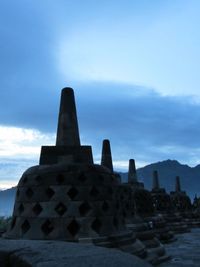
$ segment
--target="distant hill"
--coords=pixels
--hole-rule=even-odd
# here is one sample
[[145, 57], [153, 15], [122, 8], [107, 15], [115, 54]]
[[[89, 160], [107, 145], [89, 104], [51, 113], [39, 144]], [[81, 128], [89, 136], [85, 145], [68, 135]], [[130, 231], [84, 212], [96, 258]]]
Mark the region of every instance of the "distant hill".
[[[165, 188], [167, 192], [174, 191], [175, 185], [175, 178], [176, 176], [180, 176], [181, 182], [181, 186], [182, 190], [186, 191], [187, 193], [191, 198], [193, 200], [195, 194], [199, 195], [200, 197], [200, 164], [195, 167], [190, 167], [187, 165], [180, 164], [178, 161], [174, 160], [165, 160], [165, 161], [154, 163], [138, 169], [137, 170], [138, 177], [140, 181], [144, 182], [145, 188], [150, 189], [152, 188], [152, 172], [157, 169], [159, 175], [160, 187], [164, 187]], [[122, 178], [122, 181], [127, 181], [127, 173], [120, 173]]]
[[[195, 193], [200, 197], [200, 164], [195, 167], [189, 167], [188, 165], [184, 165], [175, 160], [167, 160], [165, 161], [159, 162], [151, 164], [137, 170], [139, 181], [144, 182], [145, 188], [150, 189], [152, 188], [152, 172], [157, 169], [158, 173], [160, 182], [160, 186], [166, 188], [167, 192], [174, 191], [175, 185], [175, 177], [178, 175], [181, 179], [181, 184], [182, 190], [186, 191], [193, 201]], [[6, 190], [0, 191], [0, 216], [9, 216], [12, 214], [14, 203], [15, 198], [16, 188], [11, 188]], [[127, 182], [127, 173], [120, 173], [122, 178], [122, 182]]]

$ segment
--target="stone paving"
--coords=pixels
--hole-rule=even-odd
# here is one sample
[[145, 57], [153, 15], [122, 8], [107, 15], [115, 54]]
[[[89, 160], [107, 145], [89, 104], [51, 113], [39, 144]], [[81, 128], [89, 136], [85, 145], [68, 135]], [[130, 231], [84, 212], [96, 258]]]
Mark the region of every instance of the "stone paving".
[[27, 240], [12, 240], [0, 239], [0, 267], [69, 267], [151, 267], [151, 265], [147, 263], [143, 260], [133, 255], [127, 254], [129, 253], [124, 253], [118, 250], [99, 247], [95, 246], [91, 244], [82, 244], [73, 242], [51, 241]]
[[167, 253], [171, 256], [171, 260], [167, 262], [160, 264], [159, 267], [199, 267], [200, 265], [200, 228], [195, 228], [189, 233], [188, 233], [176, 235], [177, 239], [177, 241], [167, 245], [165, 245]]

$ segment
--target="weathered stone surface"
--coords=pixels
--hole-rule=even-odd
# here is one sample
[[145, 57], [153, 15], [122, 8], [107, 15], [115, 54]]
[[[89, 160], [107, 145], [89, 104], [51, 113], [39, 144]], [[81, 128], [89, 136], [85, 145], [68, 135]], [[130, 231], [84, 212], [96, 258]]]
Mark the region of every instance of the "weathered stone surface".
[[56, 241], [12, 240], [4, 240], [0, 239], [0, 266], [3, 267], [69, 267], [73, 266], [74, 267], [108, 267], [106, 266], [113, 267], [149, 267], [152, 266], [135, 256], [112, 249], [102, 248], [87, 244], [79, 244], [64, 242]]
[[59, 162], [63, 162], [68, 163], [78, 162], [82, 164], [93, 164], [93, 161], [92, 150], [91, 146], [75, 146], [77, 147], [69, 146], [42, 146], [41, 149], [40, 161], [40, 165], [44, 165], [55, 164]]
[[191, 233], [178, 234], [177, 237], [177, 241], [174, 242], [167, 245], [166, 246], [166, 250], [171, 256], [171, 260], [160, 265], [160, 267], [199, 267], [200, 265], [200, 252], [199, 254], [200, 248], [200, 241], [199, 243], [200, 237], [200, 230], [199, 228], [196, 228], [192, 229]]
[[103, 237], [115, 234], [128, 233], [123, 222], [123, 218], [116, 206], [115, 199], [115, 192], [118, 187], [118, 183], [115, 178], [115, 175], [110, 173], [107, 169], [97, 165], [67, 165], [63, 163], [58, 165], [46, 165], [34, 167], [24, 173], [18, 185], [17, 195], [15, 203], [13, 219], [6, 237], [15, 239], [19, 238], [24, 239], [59, 240], [77, 241], [84, 237], [91, 238]]

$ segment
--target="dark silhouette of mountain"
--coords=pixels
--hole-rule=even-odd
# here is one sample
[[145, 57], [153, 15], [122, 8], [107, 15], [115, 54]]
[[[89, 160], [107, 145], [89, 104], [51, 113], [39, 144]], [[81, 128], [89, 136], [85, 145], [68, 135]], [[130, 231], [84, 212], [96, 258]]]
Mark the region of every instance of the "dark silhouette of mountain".
[[[138, 180], [144, 183], [145, 187], [150, 190], [152, 187], [152, 173], [155, 169], [158, 171], [160, 186], [165, 188], [167, 192], [174, 191], [175, 187], [175, 177], [180, 175], [181, 182], [181, 186], [182, 190], [186, 192], [191, 198], [192, 201], [195, 194], [200, 197], [200, 164], [195, 167], [189, 167], [188, 165], [184, 165], [175, 160], [167, 160], [165, 161], [159, 162], [148, 165], [142, 168], [137, 169]], [[16, 191], [16, 187], [14, 187], [9, 189], [0, 191], [0, 216], [9, 216], [12, 214], [14, 203]], [[122, 182], [127, 182], [127, 173], [120, 173], [122, 178]]]
[[12, 215], [12, 211], [13, 211], [15, 197], [16, 191], [16, 187], [14, 187], [9, 189], [0, 191], [0, 216], [5, 216], [7, 217]]
[[[160, 162], [154, 163], [146, 166], [142, 168], [137, 169], [138, 179], [138, 180], [143, 182], [146, 188], [150, 190], [152, 187], [152, 174], [154, 170], [157, 170], [159, 175], [160, 187], [164, 187], [165, 188], [167, 192], [174, 191], [175, 189], [175, 178], [176, 176], [180, 176], [181, 184], [181, 189], [187, 193], [191, 198], [193, 200], [195, 194], [197, 194], [197, 196], [200, 196], [200, 164], [195, 167], [190, 167], [187, 165], [180, 164], [178, 161], [174, 160], [166, 160]], [[127, 181], [127, 173], [120, 173], [122, 178], [122, 181]]]

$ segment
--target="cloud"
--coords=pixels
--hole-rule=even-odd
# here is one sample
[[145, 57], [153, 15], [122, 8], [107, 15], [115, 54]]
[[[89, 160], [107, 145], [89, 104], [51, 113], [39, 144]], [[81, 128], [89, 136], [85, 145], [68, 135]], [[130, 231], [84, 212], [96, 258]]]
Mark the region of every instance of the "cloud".
[[32, 129], [28, 129], [16, 127], [8, 127], [0, 125], [0, 184], [0, 188], [5, 188], [16, 185], [22, 174], [26, 169], [34, 165], [37, 165], [39, 160], [40, 150], [41, 145], [50, 145], [55, 141], [55, 136], [50, 134], [44, 134], [37, 130]]
[[[176, 157], [177, 153], [184, 160], [188, 159], [191, 154], [193, 159], [199, 153], [197, 149], [200, 146], [200, 139], [199, 141], [200, 130], [198, 126], [200, 121], [200, 113], [199, 104], [195, 102], [193, 98], [185, 97], [177, 97], [161, 96], [152, 89], [139, 86], [135, 86], [122, 83], [90, 82], [92, 83], [74, 83], [81, 137], [83, 143], [92, 143], [94, 147], [94, 152], [96, 158], [100, 158], [101, 144], [102, 139], [107, 138], [111, 139], [116, 160], [124, 160], [125, 157], [135, 157], [139, 156], [140, 161], [144, 162], [157, 159], [162, 155], [169, 157]], [[14, 105], [10, 108], [0, 105], [0, 114], [2, 125], [8, 124], [13, 125], [23, 128], [37, 129], [43, 134], [54, 134], [57, 126], [57, 120], [59, 104], [59, 93], [53, 93], [48, 95], [50, 101], [44, 105], [45, 98], [40, 96], [39, 92], [34, 92], [37, 96], [37, 106], [34, 100], [30, 101], [24, 97], [23, 101], [28, 103], [26, 107], [20, 106], [23, 112], [19, 114], [19, 107]], [[2, 114], [5, 114], [7, 110], [12, 110], [12, 119], [7, 117], [3, 118]], [[186, 155], [182, 152], [187, 149], [190, 155]]]
[[[139, 86], [134, 86], [126, 84], [112, 83], [78, 83], [74, 84], [80, 132], [82, 143], [92, 145], [95, 162], [99, 163], [101, 156], [101, 145], [103, 139], [110, 139], [113, 156], [114, 165], [116, 170], [127, 170], [129, 158], [135, 158], [137, 167], [141, 167], [149, 163], [170, 158], [180, 160], [178, 161], [192, 165], [198, 164], [200, 154], [200, 142], [199, 138], [200, 132], [199, 126], [200, 122], [200, 105], [191, 98], [185, 97], [173, 97], [161, 96], [152, 89]], [[39, 104], [38, 102], [37, 112], [41, 114], [45, 113], [45, 118], [41, 115], [38, 122], [36, 118], [27, 116], [30, 113], [34, 113], [35, 107], [30, 101], [28, 109], [23, 115], [24, 124], [23, 127], [10, 127], [3, 125], [0, 126], [0, 159], [4, 164], [0, 170], [0, 178], [3, 180], [10, 180], [16, 181], [21, 173], [28, 167], [38, 163], [40, 150], [40, 145], [55, 145], [56, 118], [53, 122], [55, 123], [51, 128], [52, 123], [52, 113], [54, 112], [54, 118], [58, 116], [59, 95], [57, 100], [52, 96], [53, 106], [57, 108], [52, 110], [50, 104], [46, 110], [42, 107], [43, 98]], [[12, 106], [13, 120], [16, 120], [17, 107]], [[28, 122], [30, 126], [30, 130], [25, 127]], [[1, 105], [0, 110], [4, 111]]]
[[[1, 1], [0, 6], [0, 22], [1, 44], [0, 55], [1, 61], [0, 65], [1, 79], [0, 101], [1, 107], [0, 124], [21, 127], [31, 128], [34, 123], [44, 130], [54, 125], [42, 127], [46, 116], [50, 111], [49, 105], [51, 109], [55, 108], [53, 98], [58, 99], [60, 85], [58, 81], [59, 76], [56, 70], [53, 52], [54, 48], [55, 32], [54, 30], [57, 24], [55, 23], [52, 15], [53, 11], [51, 8], [52, 4], [48, 1], [51, 12], [45, 13], [46, 8], [44, 4], [37, 2], [37, 4], [30, 1], [21, 0], [17, 2], [11, 0], [7, 1]], [[57, 119], [53, 116], [57, 112], [52, 112], [52, 119]], [[53, 24], [48, 23], [49, 19]], [[40, 111], [43, 110], [42, 114]]]
[[0, 158], [0, 189], [5, 188], [9, 188], [12, 186], [18, 185], [17, 184], [24, 171], [28, 168], [36, 164], [37, 161], [33, 159], [29, 159], [29, 160], [25, 158], [15, 159], [3, 158], [5, 159]]
[[[98, 158], [101, 148], [101, 140], [105, 138], [111, 139], [114, 149], [118, 155], [115, 157], [134, 156], [137, 154], [150, 154], [148, 161], [152, 155], [161, 155], [171, 156], [187, 148], [193, 153], [200, 145], [199, 135], [200, 131], [198, 126], [200, 121], [200, 113], [199, 104], [188, 97], [177, 97], [161, 96], [152, 89], [139, 86], [134, 86], [121, 83], [105, 83], [92, 82], [90, 83], [74, 83], [78, 114], [80, 125], [80, 131], [83, 143], [93, 143], [96, 148], [94, 151]], [[37, 129], [42, 132], [55, 134], [57, 123], [59, 100], [59, 95], [57, 92], [56, 99], [54, 93], [47, 95], [51, 100], [47, 105], [43, 105], [45, 98], [39, 96], [38, 92], [37, 106], [34, 101], [30, 101], [25, 110], [22, 104], [23, 113], [19, 116], [19, 106], [12, 106], [12, 119], [7, 118], [7, 121], [0, 115], [2, 124], [8, 124], [13, 125], [13, 122], [24, 128], [28, 125], [30, 129]], [[4, 105], [0, 105], [0, 114], [6, 114], [7, 109]], [[186, 154], [181, 156], [186, 159]], [[30, 100], [24, 98], [24, 102]]]
[[101, 149], [100, 145], [102, 138], [108, 138], [112, 141], [113, 155], [116, 160], [123, 160], [130, 157], [136, 157], [139, 161], [146, 162], [169, 158], [175, 158], [185, 162], [190, 162], [195, 159], [195, 164], [199, 154], [200, 141], [199, 138], [200, 131], [198, 126], [200, 122], [200, 105], [194, 101], [192, 97], [172, 97], [162, 96], [155, 92], [151, 89], [137, 86], [129, 86], [125, 84], [105, 83], [90, 83], [83, 85], [77, 85], [77, 98], [79, 114], [80, 127], [84, 142], [92, 142], [99, 152]]
[[47, 144], [52, 144], [52, 142], [55, 138], [53, 135], [49, 134], [44, 134], [38, 131], [39, 130], [21, 128], [17, 127], [11, 127], [1, 126], [0, 124], [0, 144], [1, 142], [0, 151], [0, 158], [8, 157], [9, 158], [15, 158], [24, 157], [33, 159], [37, 157], [39, 154], [41, 145], [44, 144], [49, 145]]

